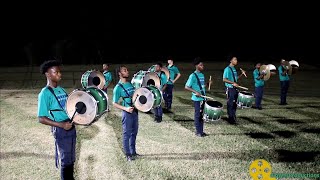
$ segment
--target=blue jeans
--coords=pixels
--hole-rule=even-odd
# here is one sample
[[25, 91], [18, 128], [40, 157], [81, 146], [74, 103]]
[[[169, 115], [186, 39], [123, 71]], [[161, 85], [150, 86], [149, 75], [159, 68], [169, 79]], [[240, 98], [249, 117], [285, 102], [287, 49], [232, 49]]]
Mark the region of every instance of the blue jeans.
[[281, 88], [280, 101], [281, 104], [285, 104], [286, 102], [287, 93], [289, 88], [290, 82], [291, 81], [280, 81]]
[[138, 113], [135, 109], [132, 113], [129, 113], [125, 111], [122, 111], [122, 120], [123, 138], [123, 148], [126, 155], [127, 156], [133, 155], [136, 154], [136, 138], [138, 131]]
[[164, 99], [165, 101], [165, 105], [167, 109], [171, 109], [173, 94], [173, 86], [174, 88], [173, 84], [167, 84], [167, 86], [163, 94]]
[[193, 101], [194, 103], [194, 110], [195, 108], [194, 117], [194, 123], [197, 135], [198, 134], [203, 134], [204, 124], [204, 122], [202, 118], [203, 111], [204, 107], [204, 103], [206, 102], [203, 101]]
[[237, 89], [233, 88], [227, 88], [227, 94], [228, 98], [227, 105], [227, 112], [229, 120], [234, 121], [236, 118], [237, 100], [238, 98], [238, 93]]
[[155, 119], [159, 119], [160, 122], [162, 120], [163, 110], [161, 105], [158, 107], [154, 108], [154, 111]]
[[67, 179], [73, 179], [73, 174], [75, 158], [76, 152], [75, 153], [76, 145], [76, 130], [74, 126], [69, 130], [64, 130], [63, 128], [57, 127], [52, 127], [52, 132], [55, 139], [55, 149], [56, 151], [55, 156], [56, 166], [58, 169], [60, 165], [61, 167], [61, 178], [62, 180]]
[[257, 108], [261, 108], [261, 103], [263, 95], [264, 87], [265, 86], [258, 86], [260, 87], [255, 87], [255, 104]]

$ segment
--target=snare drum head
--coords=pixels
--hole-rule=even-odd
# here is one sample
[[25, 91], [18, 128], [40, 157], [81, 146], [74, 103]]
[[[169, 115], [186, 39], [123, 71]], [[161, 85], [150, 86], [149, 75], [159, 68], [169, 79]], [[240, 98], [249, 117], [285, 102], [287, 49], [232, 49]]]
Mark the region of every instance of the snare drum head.
[[105, 112], [106, 112], [108, 104], [108, 97], [106, 93], [102, 90], [95, 87], [90, 87], [86, 89], [88, 93], [90, 93], [94, 98], [97, 102], [98, 108], [98, 112], [100, 115], [104, 113]]
[[83, 87], [83, 88], [92, 87], [96, 87], [100, 89], [103, 89], [104, 86], [106, 81], [104, 76], [100, 71], [94, 70], [91, 70], [87, 71], [83, 74], [81, 79], [81, 83]]
[[240, 95], [243, 96], [252, 96], [253, 98], [253, 94], [249, 92], [245, 91], [241, 91], [240, 93], [239, 91], [239, 97]]
[[154, 104], [155, 99], [153, 94], [150, 90], [145, 87], [141, 87], [141, 88], [136, 89], [134, 93], [132, 98], [134, 107], [140, 111], [145, 112], [147, 112], [151, 110]]
[[[83, 90], [75, 90], [69, 94], [67, 101], [66, 110], [69, 117], [71, 119], [74, 113], [73, 121], [77, 124], [83, 125], [87, 125], [91, 123], [95, 118], [97, 114], [98, 110], [97, 103], [94, 97], [85, 91]], [[76, 108], [77, 106], [77, 111], [75, 114]]]
[[219, 108], [223, 108], [223, 107], [222, 103], [221, 103], [217, 101], [206, 101], [206, 104], [210, 106], [210, 107]]

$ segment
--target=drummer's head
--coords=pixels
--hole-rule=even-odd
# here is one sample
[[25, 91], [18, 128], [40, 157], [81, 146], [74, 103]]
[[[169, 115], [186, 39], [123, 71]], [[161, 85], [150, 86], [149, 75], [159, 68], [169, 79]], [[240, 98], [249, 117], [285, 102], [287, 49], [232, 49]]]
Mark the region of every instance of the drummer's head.
[[103, 70], [108, 70], [109, 66], [109, 64], [105, 63], [103, 65]]
[[258, 69], [260, 69], [261, 65], [261, 63], [259, 62], [255, 64], [255, 68]]
[[229, 55], [228, 57], [228, 61], [229, 60], [231, 65], [236, 66], [238, 62], [237, 59], [237, 57], [233, 55]]
[[156, 62], [155, 70], [156, 72], [160, 72], [163, 66], [162, 63], [158, 62], [157, 64]]
[[52, 81], [57, 82], [61, 80], [61, 77], [62, 75], [60, 70], [61, 62], [56, 60], [48, 60], [50, 61], [45, 61], [44, 63], [40, 65], [40, 70], [41, 74], [45, 74], [47, 78], [48, 79]]
[[120, 65], [117, 69], [117, 74], [118, 74], [120, 78], [128, 78], [129, 76], [129, 72], [126, 66], [124, 65]]
[[172, 65], [173, 63], [173, 59], [170, 55], [167, 59], [169, 59], [167, 61], [169, 65]]
[[194, 63], [193, 63], [196, 68], [198, 71], [202, 71], [204, 68], [204, 66], [201, 58], [200, 57], [196, 57], [194, 60]]

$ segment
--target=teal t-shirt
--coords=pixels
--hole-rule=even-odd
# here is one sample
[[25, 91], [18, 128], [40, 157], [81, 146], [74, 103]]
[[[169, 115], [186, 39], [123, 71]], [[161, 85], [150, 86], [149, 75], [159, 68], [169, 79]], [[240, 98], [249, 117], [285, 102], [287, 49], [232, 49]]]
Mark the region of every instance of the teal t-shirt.
[[[229, 79], [228, 80], [233, 82], [237, 82], [238, 78], [237, 72], [234, 66], [228, 66], [224, 69], [223, 78]], [[233, 88], [233, 85], [228, 83], [225, 83], [225, 86], [229, 88]], [[233, 77], [233, 76], [232, 72], [233, 70], [234, 75], [235, 76]], [[231, 69], [229, 68], [230, 67], [232, 68]], [[235, 77], [235, 80], [234, 78], [234, 77]], [[231, 70], [232, 69], [232, 70], [231, 72]]]
[[278, 68], [280, 81], [289, 81], [289, 78], [290, 80], [288, 73], [287, 75], [283, 75], [281, 74], [285, 71], [283, 71], [283, 67], [280, 65]]
[[253, 75], [255, 83], [255, 87], [259, 87], [264, 86], [264, 82], [263, 78], [261, 79], [257, 79], [260, 75], [259, 71], [260, 70], [256, 69], [253, 71]]
[[105, 78], [106, 82], [105, 81], [105, 86], [107, 86], [111, 83], [112, 79], [112, 73], [109, 71], [104, 71], [103, 74]]
[[[59, 86], [55, 87], [57, 88], [52, 88], [57, 98], [57, 100], [55, 97], [48, 88], [49, 87], [44, 87], [38, 95], [38, 117], [47, 117], [52, 120], [55, 121], [60, 122], [69, 119], [69, 118], [66, 112], [66, 104], [68, 95], [67, 94], [64, 89]], [[51, 111], [53, 110], [60, 110], [58, 111]]]
[[169, 71], [170, 75], [170, 76], [169, 80], [167, 84], [173, 84], [173, 82], [172, 82], [179, 73], [180, 73], [178, 68], [175, 66], [174, 65], [170, 66], [168, 65], [167, 67]]
[[161, 72], [156, 72], [160, 79], [160, 89], [161, 91], [163, 87], [166, 83], [167, 85], [168, 79], [167, 81], [167, 77], [164, 72], [160, 71]]
[[[134, 93], [135, 89], [131, 83], [130, 82], [122, 83], [121, 80], [120, 80], [113, 90], [113, 102], [118, 103], [121, 97], [123, 99], [122, 104], [122, 106], [128, 107], [132, 107], [133, 106], [132, 101], [132, 97]], [[124, 85], [123, 86], [123, 88], [119, 85], [120, 84]], [[126, 90], [126, 91], [124, 90], [125, 88]], [[126, 92], [127, 90], [128, 94]], [[129, 93], [129, 97], [128, 95]]]
[[[191, 73], [193, 74], [190, 74], [188, 79], [185, 85], [186, 86], [193, 89], [201, 94], [202, 94], [199, 86], [198, 81], [195, 75], [195, 74]], [[205, 96], [205, 78], [203, 73], [195, 71], [195, 72], [199, 78], [203, 93]], [[203, 101], [204, 99], [203, 97], [199, 97], [195, 95], [196, 94], [192, 92], [192, 97], [190, 98], [194, 101]]]

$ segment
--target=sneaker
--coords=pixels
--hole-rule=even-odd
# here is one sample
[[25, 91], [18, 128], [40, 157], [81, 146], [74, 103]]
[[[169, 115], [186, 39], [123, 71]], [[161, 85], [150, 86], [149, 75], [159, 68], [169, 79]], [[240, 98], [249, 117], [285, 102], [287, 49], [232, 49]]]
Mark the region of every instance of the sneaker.
[[204, 131], [202, 134], [202, 136], [208, 136], [208, 133], [207, 135]]
[[195, 133], [196, 136], [200, 137], [204, 137], [204, 135], [200, 133]]
[[131, 155], [135, 157], [140, 157], [141, 155], [137, 153]]
[[131, 156], [128, 156], [126, 157], [127, 161], [133, 161], [135, 159]]

